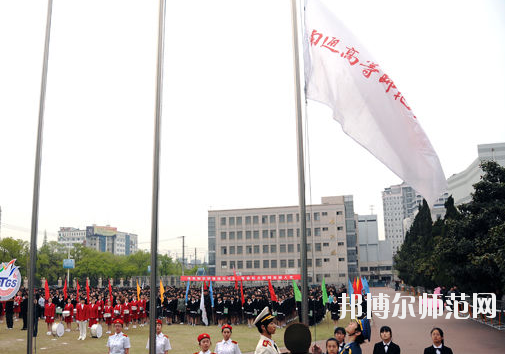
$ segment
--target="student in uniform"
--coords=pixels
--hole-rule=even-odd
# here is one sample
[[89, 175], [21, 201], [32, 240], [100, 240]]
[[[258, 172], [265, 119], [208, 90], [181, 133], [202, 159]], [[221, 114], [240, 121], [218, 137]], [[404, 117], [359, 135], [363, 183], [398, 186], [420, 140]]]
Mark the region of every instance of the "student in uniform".
[[66, 332], [70, 332], [71, 330], [72, 321], [73, 315], [74, 306], [72, 305], [71, 300], [69, 297], [67, 300], [67, 305], [65, 305], [64, 310], [64, 311], [68, 311], [69, 314], [63, 318], [67, 326]]
[[199, 335], [197, 339], [200, 347], [200, 351], [198, 352], [193, 353], [195, 354], [217, 354], [210, 351], [211, 342], [210, 335], [206, 333], [203, 333]]
[[272, 338], [272, 336], [276, 331], [276, 324], [272, 321], [276, 318], [270, 314], [268, 307], [265, 307], [261, 312], [255, 319], [254, 324], [257, 328], [261, 335], [254, 354], [280, 354], [279, 350], [276, 344]]
[[222, 326], [222, 332], [223, 340], [217, 343], [214, 351], [218, 354], [241, 354], [241, 352], [237, 342], [232, 340], [231, 339], [232, 329], [231, 325], [226, 324]]
[[[156, 354], [168, 354], [168, 350], [172, 350], [168, 336], [163, 334], [161, 330], [162, 330], [162, 320], [158, 319], [156, 321], [156, 351], [155, 349]], [[149, 339], [148, 339], [146, 347], [146, 349], [149, 349]]]
[[374, 347], [373, 354], [400, 354], [400, 348], [397, 344], [392, 342], [392, 329], [388, 326], [382, 326], [380, 329], [380, 336], [383, 341], [376, 343]]
[[452, 350], [448, 347], [445, 346], [444, 341], [444, 334], [441, 328], [436, 327], [431, 330], [431, 337], [433, 344], [429, 347], [424, 349], [424, 354], [453, 354]]
[[126, 334], [122, 333], [123, 327], [123, 320], [119, 319], [114, 320], [114, 325], [115, 333], [110, 335], [108, 339], [107, 345], [109, 354], [129, 354], [130, 342], [129, 338]]
[[334, 331], [334, 336], [337, 341], [338, 347], [338, 354], [342, 350], [346, 343], [345, 342], [346, 331], [345, 328], [341, 327], [337, 327]]
[[365, 339], [370, 341], [370, 333], [371, 335], [370, 325], [368, 320], [365, 316], [365, 318], [359, 320], [351, 321], [346, 328], [347, 338], [348, 336], [348, 342], [339, 354], [362, 354], [360, 344], [364, 343]]

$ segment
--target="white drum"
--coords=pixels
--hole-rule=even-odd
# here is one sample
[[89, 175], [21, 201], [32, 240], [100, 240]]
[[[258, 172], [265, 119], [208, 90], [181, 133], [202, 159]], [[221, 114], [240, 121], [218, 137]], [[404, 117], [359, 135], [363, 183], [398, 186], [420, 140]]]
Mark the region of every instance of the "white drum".
[[104, 313], [103, 316], [105, 318], [110, 318], [111, 317], [111, 313]]
[[70, 315], [70, 311], [66, 310], [62, 312], [62, 316], [65, 317], [71, 316]]
[[62, 323], [54, 323], [52, 326], [52, 335], [56, 337], [62, 337], [64, 333], [64, 327]]
[[124, 310], [124, 312], [123, 310], [124, 314], [129, 314], [129, 310]]
[[73, 312], [75, 316], [77, 313], [77, 309], [74, 309]]
[[96, 338], [101, 338], [102, 334], [102, 326], [99, 324], [95, 324], [90, 327], [91, 337]]
[[137, 306], [133, 306], [130, 308], [134, 311], [137, 310]]

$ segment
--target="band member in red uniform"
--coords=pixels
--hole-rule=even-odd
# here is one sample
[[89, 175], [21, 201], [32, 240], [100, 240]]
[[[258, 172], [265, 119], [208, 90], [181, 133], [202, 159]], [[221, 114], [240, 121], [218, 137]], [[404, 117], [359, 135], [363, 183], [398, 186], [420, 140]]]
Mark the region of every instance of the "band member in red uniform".
[[132, 301], [130, 302], [131, 316], [131, 321], [133, 324], [133, 326], [131, 327], [135, 328], [137, 327], [136, 324], [138, 320], [138, 307], [137, 302], [135, 298], [132, 298]]
[[123, 314], [123, 319], [125, 328], [123, 329], [128, 330], [129, 325], [131, 316], [130, 317], [131, 307], [130, 309], [131, 306], [129, 302], [128, 301], [128, 297], [124, 297], [124, 303], [122, 304]]
[[103, 319], [104, 308], [104, 304], [105, 305], [103, 300], [103, 296], [99, 296], [98, 301], [96, 302], [98, 314], [97, 319], [99, 323], [101, 323]]
[[120, 319], [122, 320], [122, 316], [123, 314], [121, 300], [119, 297], [116, 301], [116, 305], [114, 307], [113, 312], [114, 316], [113, 321]]
[[91, 304], [89, 306], [88, 304], [89, 314], [89, 318], [88, 327], [91, 328], [91, 326], [99, 322], [97, 321], [98, 315], [98, 306], [96, 305], [96, 301], [93, 297], [91, 300]]
[[141, 295], [141, 297], [140, 304], [138, 304], [139, 308], [139, 322], [140, 326], [144, 326], [146, 321], [147, 314], [146, 309], [146, 300], [144, 295]]
[[14, 299], [14, 305], [13, 309], [15, 321], [18, 321], [21, 310], [21, 304], [22, 300], [21, 291], [18, 291], [17, 295]]
[[78, 339], [79, 340], [85, 340], [87, 332], [87, 328], [86, 325], [89, 318], [89, 312], [88, 305], [86, 305], [84, 301], [85, 301], [84, 298], [81, 298], [80, 302], [81, 303], [76, 306], [77, 308], [76, 319], [79, 325], [80, 335]]
[[106, 333], [109, 334], [111, 333], [111, 330], [113, 318], [113, 309], [111, 300], [107, 300], [107, 305], [105, 305], [104, 310], [104, 320], [108, 327], [108, 329]]
[[48, 300], [49, 301], [45, 305], [44, 311], [45, 321], [47, 324], [47, 335], [51, 335], [51, 327], [54, 322], [55, 313], [56, 307], [52, 302], [52, 298], [50, 296]]
[[67, 311], [68, 311], [69, 315], [68, 316], [64, 316], [64, 320], [67, 326], [67, 327], [66, 331], [69, 332], [71, 331], [71, 327], [73, 315], [74, 306], [72, 305], [71, 298], [67, 298], [67, 303], [64, 308], [64, 312]]

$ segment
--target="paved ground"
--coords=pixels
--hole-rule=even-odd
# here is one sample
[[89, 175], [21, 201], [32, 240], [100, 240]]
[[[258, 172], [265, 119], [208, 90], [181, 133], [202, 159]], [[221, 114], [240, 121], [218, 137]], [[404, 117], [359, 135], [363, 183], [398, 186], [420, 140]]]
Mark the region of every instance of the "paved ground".
[[[407, 354], [423, 353], [424, 348], [431, 344], [430, 330], [434, 327], [439, 327], [444, 331], [445, 345], [451, 348], [455, 354], [477, 354], [484, 353], [488, 354], [492, 353], [501, 354], [505, 353], [505, 331], [500, 331], [472, 320], [439, 318], [435, 319], [431, 318], [420, 319], [417, 301], [414, 306], [415, 318], [409, 316], [404, 319], [394, 318], [380, 319], [375, 316], [372, 326], [372, 338], [371, 343], [362, 346], [363, 354], [372, 353], [374, 343], [380, 341], [379, 330], [381, 326], [386, 325], [391, 326], [393, 333], [393, 341], [397, 343], [401, 348], [402, 353]], [[395, 295], [395, 291], [388, 288], [372, 288], [372, 296], [381, 292], [387, 294], [393, 299]]]

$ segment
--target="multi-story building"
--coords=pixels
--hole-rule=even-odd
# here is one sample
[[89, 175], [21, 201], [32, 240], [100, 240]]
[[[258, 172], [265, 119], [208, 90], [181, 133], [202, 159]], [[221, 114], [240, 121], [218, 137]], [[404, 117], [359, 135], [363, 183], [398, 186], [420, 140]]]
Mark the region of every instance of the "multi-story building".
[[455, 205], [459, 205], [471, 201], [471, 195], [474, 191], [473, 185], [478, 182], [483, 174], [482, 170], [479, 166], [482, 161], [491, 160], [495, 161], [502, 166], [505, 166], [505, 143], [497, 143], [495, 144], [482, 144], [477, 146], [478, 156], [465, 170], [448, 178], [448, 184], [449, 194], [453, 196]]
[[128, 255], [137, 252], [138, 248], [138, 238], [136, 234], [129, 233], [118, 231], [116, 227], [106, 226], [100, 226], [94, 225], [92, 226], [87, 226], [85, 230], [81, 230], [70, 227], [61, 227], [58, 233], [58, 241], [68, 247], [70, 247], [76, 244], [81, 244], [101, 252], [109, 252], [118, 255]]
[[[420, 206], [422, 205], [423, 197], [415, 191], [412, 187], [405, 183], [398, 185], [393, 185], [385, 189], [382, 193], [384, 218], [385, 238], [391, 244], [393, 255], [398, 251], [404, 240], [405, 236], [417, 213]], [[434, 220], [445, 217], [445, 209], [444, 205], [449, 195], [448, 193], [444, 193], [430, 209], [432, 218]]]
[[[208, 211], [208, 229], [209, 271], [210, 275], [232, 275], [234, 270], [242, 275], [259, 274], [294, 274], [300, 272], [300, 225], [299, 206], [275, 207]], [[326, 283], [347, 284], [347, 279], [358, 275], [358, 270], [356, 218], [354, 213], [352, 196], [338, 196], [336, 197], [323, 197], [321, 204], [307, 206], [307, 258], [309, 283], [320, 283], [324, 275]]]
[[359, 254], [359, 263], [361, 276], [366, 277], [370, 284], [382, 284], [393, 281], [392, 260], [392, 250], [390, 241], [386, 240], [379, 241], [377, 215], [358, 215]]

